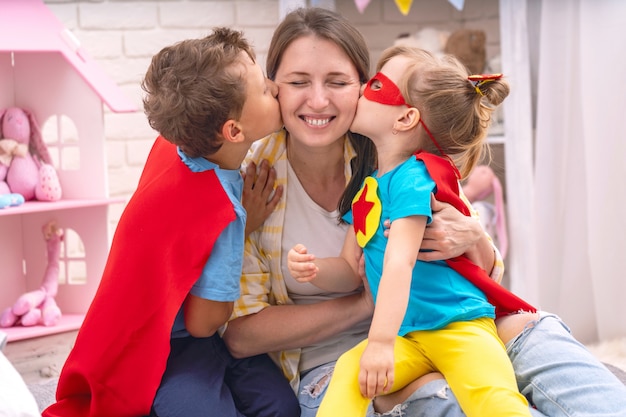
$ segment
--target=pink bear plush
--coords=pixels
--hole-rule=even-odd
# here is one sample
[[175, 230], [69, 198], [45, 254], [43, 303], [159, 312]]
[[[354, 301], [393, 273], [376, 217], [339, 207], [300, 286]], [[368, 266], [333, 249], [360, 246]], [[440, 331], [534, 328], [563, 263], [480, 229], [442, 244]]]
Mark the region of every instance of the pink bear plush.
[[32, 326], [41, 324], [45, 326], [52, 326], [57, 324], [62, 314], [60, 309], [57, 305], [55, 299], [58, 288], [59, 262], [61, 244], [64, 234], [63, 230], [59, 228], [55, 222], [50, 222], [43, 227], [44, 238], [47, 244], [48, 261], [41, 287], [38, 289], [21, 295], [12, 306], [4, 310], [0, 316], [0, 327], [11, 327], [20, 324], [23, 326]]
[[[508, 238], [503, 197], [503, 191], [501, 183], [495, 173], [489, 166], [483, 165], [477, 165], [470, 174], [462, 188], [464, 194], [473, 205], [481, 214], [481, 221], [496, 240], [498, 248], [503, 258], [506, 256], [508, 249]], [[493, 204], [484, 201], [490, 197], [493, 197]], [[478, 208], [484, 206], [488, 209], [483, 212]]]
[[12, 193], [22, 195], [25, 201], [36, 199], [42, 201], [55, 201], [61, 199], [61, 187], [55, 170], [37, 124], [30, 112], [16, 107], [0, 111], [0, 195]]

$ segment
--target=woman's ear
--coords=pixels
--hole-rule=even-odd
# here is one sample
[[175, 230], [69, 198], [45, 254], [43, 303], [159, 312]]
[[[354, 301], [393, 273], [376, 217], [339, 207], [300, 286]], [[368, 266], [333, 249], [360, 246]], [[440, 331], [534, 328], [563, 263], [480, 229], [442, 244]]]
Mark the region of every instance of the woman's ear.
[[403, 111], [394, 123], [394, 130], [400, 132], [412, 130], [414, 128], [418, 125], [421, 117], [419, 110], [414, 107], [410, 107]]
[[245, 140], [245, 136], [242, 129], [240, 125], [237, 121], [233, 119], [229, 119], [223, 124], [221, 132], [224, 140], [228, 142], [237, 143], [241, 142]]

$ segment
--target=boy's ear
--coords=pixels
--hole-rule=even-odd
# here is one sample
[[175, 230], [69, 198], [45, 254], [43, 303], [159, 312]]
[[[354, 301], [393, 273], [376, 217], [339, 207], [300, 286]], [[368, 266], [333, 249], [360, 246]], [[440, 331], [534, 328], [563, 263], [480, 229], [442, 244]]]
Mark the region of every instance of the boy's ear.
[[399, 116], [394, 123], [394, 130], [399, 132], [411, 130], [417, 126], [419, 122], [421, 117], [420, 113], [418, 109], [414, 107], [411, 107], [404, 110]]
[[241, 142], [245, 140], [245, 136], [242, 129], [240, 124], [234, 119], [229, 119], [223, 124], [221, 132], [224, 140], [228, 142], [237, 143]]

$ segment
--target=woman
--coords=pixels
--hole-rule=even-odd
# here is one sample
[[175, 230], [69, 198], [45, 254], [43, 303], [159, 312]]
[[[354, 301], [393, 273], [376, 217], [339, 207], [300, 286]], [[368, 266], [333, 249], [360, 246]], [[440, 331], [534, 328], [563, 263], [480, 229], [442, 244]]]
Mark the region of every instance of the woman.
[[[241, 284], [242, 296], [236, 304], [234, 315], [223, 336], [233, 356], [242, 358], [271, 351], [298, 395], [304, 417], [315, 415], [337, 358], [366, 337], [373, 309], [369, 292], [359, 291], [346, 295], [323, 293], [310, 284], [299, 284], [287, 273], [287, 251], [297, 242], [306, 242], [307, 247], [319, 256], [336, 256], [342, 247], [346, 226], [338, 224], [338, 203], [352, 173], [351, 162], [355, 155], [365, 158], [371, 168], [375, 163], [370, 142], [347, 132], [356, 110], [360, 86], [368, 80], [369, 58], [366, 44], [356, 29], [334, 12], [312, 8], [290, 12], [276, 30], [267, 55], [267, 75], [279, 85], [279, 98], [285, 129], [257, 143], [247, 159], [257, 166], [266, 158], [275, 170], [276, 183], [282, 192], [266, 203], [274, 209], [260, 228], [251, 234], [247, 243]], [[572, 388], [558, 379], [576, 365], [572, 373], [581, 372], [579, 365], [594, 372], [580, 384], [593, 382], [592, 387], [606, 381], [603, 388], [617, 391], [616, 385], [624, 386], [572, 338], [559, 320], [553, 316], [540, 319], [533, 315], [514, 315], [498, 323], [498, 334], [508, 346], [521, 390], [544, 414], [531, 410], [537, 416], [550, 414], [554, 394], [565, 400], [576, 410], [591, 410], [588, 415], [600, 415], [597, 407], [617, 407], [605, 401], [588, 406]], [[464, 254], [489, 273], [493, 279], [500, 280], [503, 272], [502, 261], [477, 221], [462, 215], [450, 206], [434, 202], [434, 222], [426, 231], [422, 248], [431, 251], [419, 254], [421, 260], [445, 259]], [[408, 416], [462, 416], [459, 406], [440, 375], [430, 373], [396, 394], [377, 398], [374, 406], [378, 412], [393, 412], [392, 408], [401, 408]], [[249, 209], [249, 222], [257, 214], [262, 217], [266, 207]], [[534, 384], [544, 378], [548, 389], [534, 390]], [[247, 171], [247, 185], [251, 188], [252, 169]], [[532, 346], [542, 341], [541, 356]], [[549, 368], [538, 368], [545, 363]]]

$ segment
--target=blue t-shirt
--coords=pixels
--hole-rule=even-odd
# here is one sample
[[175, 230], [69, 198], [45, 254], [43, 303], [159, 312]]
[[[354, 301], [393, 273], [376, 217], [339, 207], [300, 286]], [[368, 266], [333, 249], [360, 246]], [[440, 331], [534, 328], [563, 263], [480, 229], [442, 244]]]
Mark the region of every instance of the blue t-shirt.
[[[246, 212], [241, 203], [243, 180], [239, 170], [225, 170], [202, 157], [190, 158], [179, 149], [178, 153], [184, 163], [194, 172], [200, 172], [208, 170], [214, 170], [223, 188], [233, 205], [237, 217], [222, 232], [214, 244], [211, 254], [203, 269], [202, 273], [190, 290], [190, 294], [209, 300], [224, 302], [236, 301], [240, 295], [240, 280], [243, 262], [243, 257], [246, 219]], [[185, 327], [182, 306], [175, 320], [172, 331], [172, 337], [185, 337], [189, 335]]]
[[[411, 331], [440, 329], [453, 322], [472, 320], [481, 317], [495, 317], [495, 309], [486, 299], [484, 293], [442, 261], [429, 262], [417, 261], [413, 273], [408, 307], [399, 331], [400, 337]], [[377, 178], [377, 172], [371, 175], [378, 185], [372, 212], [376, 212], [376, 204], [381, 211], [380, 218], [375, 231], [370, 231], [371, 237], [364, 247], [366, 273], [373, 297], [376, 303], [383, 265], [384, 255], [388, 239], [383, 235], [384, 229], [382, 219], [394, 220], [416, 215], [428, 217], [428, 222], [432, 221], [431, 194], [435, 192], [435, 185], [423, 162], [412, 157], [391, 171]], [[353, 209], [343, 217], [349, 223], [353, 223]]]

